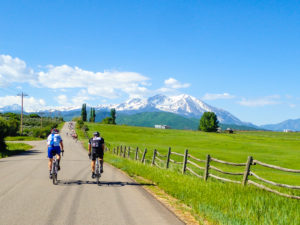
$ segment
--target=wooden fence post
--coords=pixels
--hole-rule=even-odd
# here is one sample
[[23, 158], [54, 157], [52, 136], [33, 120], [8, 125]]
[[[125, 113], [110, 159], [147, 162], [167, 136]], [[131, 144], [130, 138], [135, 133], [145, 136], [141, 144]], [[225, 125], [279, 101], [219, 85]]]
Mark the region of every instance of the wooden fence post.
[[244, 173], [242, 184], [244, 187], [247, 183], [248, 177], [249, 175], [250, 169], [251, 163], [252, 165], [253, 157], [251, 156], [249, 156], [247, 161]]
[[155, 160], [157, 151], [158, 150], [154, 149], [152, 161], [151, 165], [152, 164], [153, 167], [155, 164]]
[[204, 176], [203, 177], [205, 181], [207, 181], [209, 174], [210, 159], [210, 155], [208, 154], [206, 158], [206, 163], [205, 167]]
[[183, 164], [182, 173], [184, 174], [186, 170], [186, 168], [188, 157], [188, 149], [186, 149], [185, 152]]
[[166, 165], [166, 169], [170, 168], [169, 167], [170, 158], [171, 154], [171, 148], [170, 146], [168, 152], [167, 156]]
[[126, 150], [127, 150], [126, 146], [124, 146], [123, 157], [124, 159], [126, 155]]
[[127, 157], [130, 158], [130, 145], [128, 148], [128, 153]]
[[138, 154], [139, 148], [137, 146], [135, 154], [135, 160], [138, 160]]
[[145, 157], [147, 152], [147, 148], [144, 149], [146, 150], [144, 150], [141, 162], [144, 163], [145, 161]]
[[113, 149], [113, 153], [115, 154], [115, 146]]
[[119, 146], [117, 146], [117, 150], [116, 155], [120, 154], [119, 153]]
[[121, 144], [120, 149], [120, 157], [122, 154], [123, 150], [123, 146]]

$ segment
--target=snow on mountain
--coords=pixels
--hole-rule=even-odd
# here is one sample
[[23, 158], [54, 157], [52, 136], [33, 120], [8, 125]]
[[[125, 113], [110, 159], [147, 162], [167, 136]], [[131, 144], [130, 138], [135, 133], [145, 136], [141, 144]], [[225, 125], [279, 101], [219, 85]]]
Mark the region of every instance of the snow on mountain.
[[[99, 105], [94, 108], [99, 111], [108, 111], [112, 108], [114, 108], [119, 112], [130, 114], [133, 114], [141, 112], [157, 112], [161, 111], [174, 113], [180, 115], [187, 117], [191, 117], [200, 118], [204, 112], [213, 112], [217, 114], [218, 119], [221, 123], [241, 125], [254, 126], [253, 124], [243, 122], [228, 112], [224, 110], [213, 107], [194, 97], [186, 94], [174, 96], [156, 95], [147, 99], [143, 99], [137, 98], [130, 99], [123, 103], [119, 104], [113, 104]], [[69, 114], [73, 111], [80, 111], [82, 106], [59, 106], [57, 107], [47, 107], [43, 108], [40, 112], [60, 112], [64, 115], [65, 114]], [[19, 112], [21, 107], [17, 105], [13, 105], [0, 109], [0, 112], [15, 111], [17, 108]]]
[[0, 108], [0, 112], [20, 112], [21, 110], [21, 106], [17, 104], [13, 104], [13, 105], [4, 106], [3, 108]]
[[173, 113], [189, 117], [193, 117], [200, 118], [204, 112], [215, 112], [220, 122], [223, 123], [242, 125], [250, 125], [249, 123], [245, 123], [241, 121], [237, 118], [228, 112], [224, 110], [213, 107], [194, 97], [186, 94], [175, 96], [156, 95], [147, 99], [142, 99], [136, 98], [128, 100], [124, 103], [113, 105], [102, 105], [95, 108], [100, 109], [105, 109], [115, 108], [117, 111], [127, 113], [147, 112], [160, 111], [170, 112]]

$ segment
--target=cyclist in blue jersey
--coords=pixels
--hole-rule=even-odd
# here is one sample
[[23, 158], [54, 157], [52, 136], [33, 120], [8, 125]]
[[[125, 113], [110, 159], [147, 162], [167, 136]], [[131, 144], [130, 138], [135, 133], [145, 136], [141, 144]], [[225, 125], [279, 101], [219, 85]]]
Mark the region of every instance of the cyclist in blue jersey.
[[51, 169], [52, 168], [53, 156], [55, 156], [57, 153], [58, 165], [58, 170], [60, 170], [60, 155], [61, 151], [64, 152], [63, 142], [61, 137], [58, 132], [60, 132], [55, 128], [54, 127], [51, 131], [51, 133], [48, 137], [47, 139], [48, 153], [49, 162], [48, 163], [49, 171], [49, 175], [50, 179], [52, 178]]

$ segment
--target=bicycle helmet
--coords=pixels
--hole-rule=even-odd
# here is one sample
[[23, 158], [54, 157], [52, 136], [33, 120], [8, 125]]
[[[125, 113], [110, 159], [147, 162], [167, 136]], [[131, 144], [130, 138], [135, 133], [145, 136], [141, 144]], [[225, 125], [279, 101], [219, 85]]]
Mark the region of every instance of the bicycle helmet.
[[54, 128], [51, 130], [52, 135], [53, 134], [58, 134], [59, 133], [58, 129]]
[[101, 134], [97, 131], [93, 133], [94, 136], [99, 137], [100, 135]]

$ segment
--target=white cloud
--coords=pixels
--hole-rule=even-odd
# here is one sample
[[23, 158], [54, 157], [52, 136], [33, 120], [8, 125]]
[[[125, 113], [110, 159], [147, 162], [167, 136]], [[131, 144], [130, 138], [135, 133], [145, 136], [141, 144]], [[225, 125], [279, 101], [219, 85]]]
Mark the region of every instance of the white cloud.
[[186, 88], [190, 87], [190, 84], [186, 83], [183, 84], [181, 83], [177, 80], [173, 78], [170, 78], [164, 81], [166, 87], [169, 88], [175, 89]]
[[15, 82], [17, 83], [28, 82], [32, 84], [35, 82], [34, 79], [34, 72], [33, 70], [28, 68], [25, 62], [21, 60], [18, 58], [14, 58], [8, 55], [0, 55], [0, 86], [3, 86], [2, 87]]
[[294, 108], [298, 105], [294, 104], [289, 104], [290, 109], [291, 108]]
[[228, 94], [230, 93], [216, 94], [207, 93], [201, 98], [204, 100], [210, 100], [225, 99], [230, 99], [235, 98], [235, 96]]
[[268, 96], [256, 99], [246, 99], [244, 98], [240, 101], [238, 103], [243, 106], [254, 107], [259, 107], [263, 106], [270, 105], [280, 104], [281, 102], [277, 101], [281, 98], [280, 97], [279, 95], [274, 95], [272, 96]]
[[93, 72], [84, 70], [77, 67], [71, 67], [67, 65], [57, 66], [56, 67], [51, 65], [47, 67], [47, 71], [42, 71], [38, 73], [38, 79], [39, 83], [46, 87], [55, 89], [58, 88], [66, 89], [67, 88], [86, 88], [88, 94], [93, 95], [99, 96], [107, 98], [114, 98], [119, 97], [120, 93], [125, 93], [129, 95], [135, 95], [142, 94], [147, 91], [146, 85], [149, 78], [146, 77], [138, 73], [132, 72], [107, 71], [101, 72]]
[[76, 96], [72, 98], [72, 104], [76, 106], [78, 106], [83, 105], [81, 104], [88, 102], [86, 101], [92, 99], [88, 94], [86, 90], [84, 89], [82, 89]]
[[57, 101], [60, 105], [64, 105], [65, 106], [69, 105], [68, 101], [68, 97], [65, 95], [59, 95], [56, 100], [57, 100]]
[[[38, 111], [44, 109], [46, 104], [44, 100], [42, 99], [37, 99], [33, 97], [24, 97], [23, 108], [24, 106], [24, 111], [30, 112], [34, 111]], [[21, 106], [21, 97], [19, 96], [3, 96], [5, 97], [0, 97], [0, 107], [3, 107], [8, 105], [12, 105], [16, 104]]]

